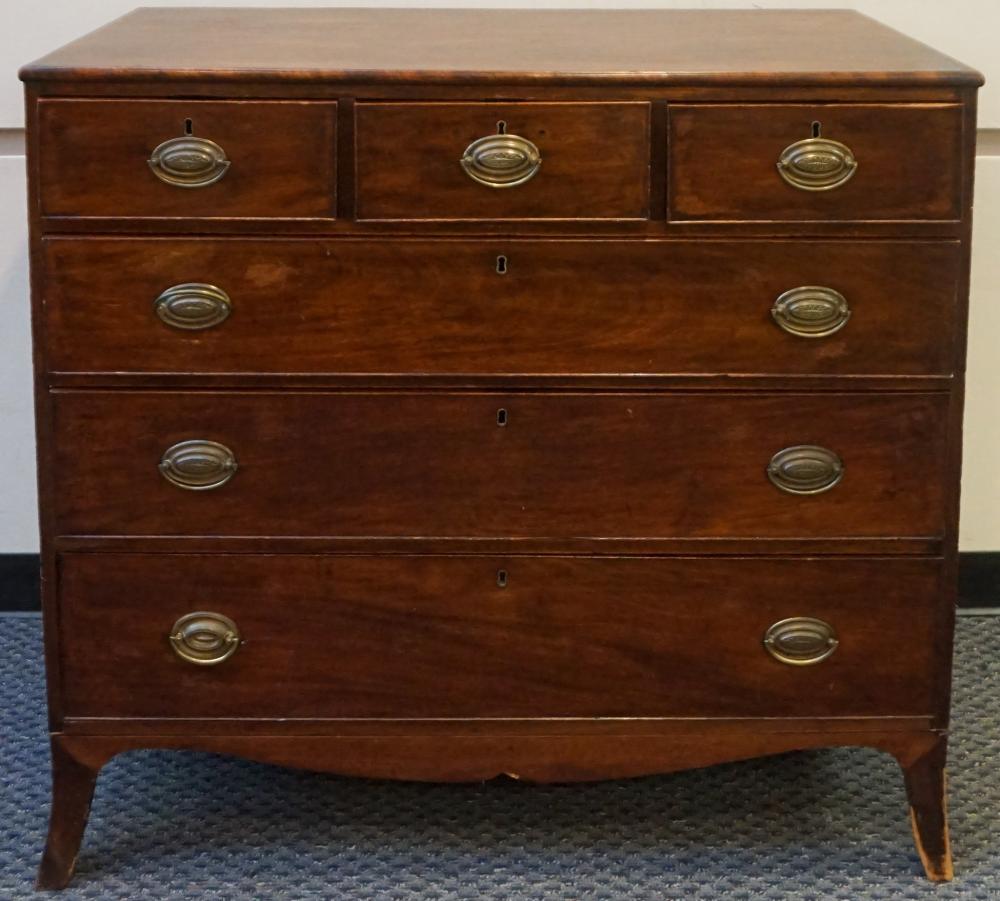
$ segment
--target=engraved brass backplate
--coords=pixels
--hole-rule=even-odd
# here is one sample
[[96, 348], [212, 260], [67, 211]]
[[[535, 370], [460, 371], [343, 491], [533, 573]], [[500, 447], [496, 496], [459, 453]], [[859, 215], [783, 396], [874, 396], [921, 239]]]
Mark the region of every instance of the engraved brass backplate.
[[809, 617], [793, 617], [775, 623], [766, 630], [763, 642], [765, 649], [776, 659], [783, 663], [798, 666], [814, 665], [830, 657], [839, 645], [839, 641], [832, 626], [821, 620]]
[[224, 150], [217, 144], [207, 139], [187, 135], [165, 141], [156, 147], [148, 161], [151, 170], [161, 181], [178, 187], [193, 188], [205, 187], [216, 182], [224, 176], [230, 165]]
[[831, 450], [816, 445], [798, 445], [783, 449], [773, 456], [767, 467], [767, 475], [771, 482], [782, 491], [793, 494], [808, 495], [821, 493], [834, 487], [843, 477], [844, 467], [840, 457]]
[[496, 134], [477, 139], [467, 147], [460, 161], [463, 169], [473, 180], [493, 188], [508, 188], [523, 184], [536, 175], [542, 162], [539, 148], [528, 139], [512, 134]]
[[821, 286], [801, 286], [786, 291], [777, 298], [771, 310], [772, 318], [779, 327], [787, 333], [801, 337], [814, 338], [826, 337], [837, 332], [845, 326], [851, 314], [846, 298], [836, 290]]
[[184, 615], [175, 622], [169, 634], [169, 641], [175, 653], [184, 660], [193, 664], [207, 666], [219, 664], [229, 658], [239, 647], [241, 637], [236, 624], [229, 618], [216, 612], [200, 611]]
[[219, 443], [202, 439], [193, 439], [176, 443], [165, 451], [159, 463], [159, 470], [165, 479], [175, 485], [188, 490], [207, 490], [220, 487], [228, 482], [237, 471], [237, 462], [233, 453], [228, 447]]
[[813, 137], [793, 143], [785, 148], [780, 155], [777, 164], [778, 172], [785, 181], [797, 188], [809, 191], [825, 191], [839, 187], [851, 179], [858, 168], [858, 163], [851, 149], [840, 142], [821, 137]]
[[212, 285], [203, 283], [184, 283], [167, 288], [154, 300], [154, 312], [166, 324], [174, 328], [185, 330], [203, 330], [219, 324], [227, 318], [231, 311], [231, 300], [224, 290]]

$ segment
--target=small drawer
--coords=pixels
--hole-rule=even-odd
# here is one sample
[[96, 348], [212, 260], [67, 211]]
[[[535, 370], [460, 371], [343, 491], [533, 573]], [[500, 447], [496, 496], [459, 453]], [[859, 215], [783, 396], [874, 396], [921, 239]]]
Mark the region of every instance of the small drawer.
[[650, 106], [646, 103], [362, 103], [356, 107], [357, 185], [358, 219], [376, 220], [643, 219], [649, 215], [649, 186]]
[[119, 535], [524, 538], [834, 538], [938, 537], [944, 526], [947, 395], [907, 393], [577, 393], [392, 391], [370, 392], [70, 392], [55, 395], [53, 441], [55, 526], [60, 534]]
[[67, 373], [304, 373], [540, 376], [674, 374], [939, 375], [951, 373], [961, 248], [956, 242], [832, 241], [720, 241], [354, 240], [144, 239], [48, 238], [43, 241], [47, 273], [45, 317], [50, 369]]
[[335, 215], [336, 103], [320, 102], [248, 101], [42, 100], [39, 105], [41, 215], [55, 217], [332, 219]]
[[64, 554], [59, 563], [59, 626], [65, 711], [69, 717], [265, 718], [702, 717], [926, 715], [934, 709], [941, 563], [935, 559], [616, 558], [121, 554]]
[[670, 107], [669, 214], [672, 220], [794, 221], [837, 220], [959, 220], [962, 207], [962, 107], [948, 104], [824, 105], [679, 105]]

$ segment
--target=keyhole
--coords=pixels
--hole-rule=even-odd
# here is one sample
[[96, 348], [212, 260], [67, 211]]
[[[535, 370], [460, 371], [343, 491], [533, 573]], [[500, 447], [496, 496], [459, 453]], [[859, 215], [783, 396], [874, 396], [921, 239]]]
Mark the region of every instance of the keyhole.
[[820, 137], [821, 131], [821, 121], [812, 121], [811, 127], [812, 137], [816, 138]]
[[496, 420], [498, 427], [505, 427], [508, 423], [508, 412], [506, 408], [501, 408], [497, 410]]
[[496, 271], [498, 274], [505, 275], [508, 271], [508, 258], [504, 255], [499, 255], [496, 259]]
[[500, 569], [497, 573], [496, 582], [498, 587], [503, 588], [507, 587], [508, 581], [508, 572], [504, 569]]
[[193, 134], [193, 122], [191, 118], [186, 118], [184, 125], [185, 135], [189, 135], [189, 136]]
[[496, 124], [498, 134], [502, 135], [506, 134], [507, 124], [505, 120], [499, 120]]

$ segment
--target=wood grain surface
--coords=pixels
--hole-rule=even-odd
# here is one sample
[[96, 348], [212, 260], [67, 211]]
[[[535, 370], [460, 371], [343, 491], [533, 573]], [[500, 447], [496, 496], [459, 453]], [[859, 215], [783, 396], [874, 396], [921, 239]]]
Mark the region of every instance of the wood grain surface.
[[[930, 639], [941, 569], [934, 559], [874, 560], [659, 558], [405, 557], [68, 554], [61, 557], [62, 645], [66, 654], [66, 714], [73, 717], [437, 718], [696, 717], [927, 715], [934, 705], [927, 676], [934, 670]], [[203, 608], [221, 613], [237, 623], [243, 643], [231, 658], [215, 666], [197, 666], [177, 658], [166, 639], [176, 618]], [[771, 624], [795, 616], [819, 617], [835, 628], [840, 645], [826, 661], [805, 667], [779, 663], [764, 650], [763, 635]]]
[[[913, 104], [885, 105], [721, 105], [675, 105], [670, 108], [671, 150], [668, 168], [670, 183], [670, 217], [675, 219], [768, 220], [855, 220], [960, 219], [962, 214], [962, 171], [953, 164], [962, 152], [962, 107], [958, 105]], [[812, 136], [815, 122], [822, 136], [847, 145], [857, 161], [857, 171], [846, 184], [826, 191], [806, 191], [784, 183], [775, 166], [784, 148]]]
[[573, 84], [633, 82], [715, 84], [767, 83], [794, 84], [981, 84], [982, 75], [949, 57], [851, 10], [650, 10], [208, 9], [185, 8], [181, 13], [171, 9], [140, 9], [22, 69], [26, 79], [81, 79], [117, 82], [131, 79], [301, 81], [333, 79], [343, 82], [378, 80], [415, 84], [562, 81]]
[[[57, 394], [54, 421], [57, 530], [61, 534], [130, 535], [521, 537], [840, 537], [937, 536], [944, 527], [944, 454], [948, 400], [944, 394], [677, 394], [449, 393], [420, 391], [375, 393], [161, 392], [69, 392]], [[210, 491], [187, 491], [168, 483], [157, 469], [162, 454], [175, 443], [196, 438], [221, 442], [234, 453], [240, 469], [228, 484]], [[842, 458], [846, 472], [840, 484], [818, 496], [791, 496], [773, 486], [764, 472], [773, 455], [784, 448], [805, 443], [828, 447]]]
[[[335, 211], [336, 142], [336, 107], [335, 103], [93, 100], [46, 100], [39, 105], [41, 211], [49, 216], [189, 219], [229, 217], [333, 218]], [[178, 187], [156, 179], [147, 162], [155, 148], [166, 140], [183, 136], [189, 118], [194, 136], [209, 139], [223, 148], [232, 165], [219, 182], [200, 188]]]
[[[364, 241], [181, 239], [48, 239], [43, 243], [48, 280], [45, 314], [51, 370], [59, 373], [185, 374], [299, 374], [499, 376], [713, 374], [943, 376], [952, 373], [961, 248], [954, 242], [714, 241], [710, 242], [536, 241], [508, 238], [467, 241], [369, 240]], [[778, 329], [769, 311], [780, 294], [802, 285], [823, 285], [843, 293], [852, 311], [845, 329], [826, 338], [802, 338]], [[156, 317], [152, 302], [170, 285], [205, 282], [226, 290], [233, 308], [224, 323], [201, 332], [170, 328]]]
[[[650, 142], [650, 104], [644, 103], [485, 104], [423, 104], [410, 102], [389, 104], [365, 103], [356, 106], [357, 182], [357, 217], [363, 219], [643, 219], [649, 214]], [[538, 173], [522, 185], [498, 188], [477, 183], [464, 172], [459, 162], [468, 146], [475, 140], [497, 134], [499, 129], [535, 143], [542, 159]]]

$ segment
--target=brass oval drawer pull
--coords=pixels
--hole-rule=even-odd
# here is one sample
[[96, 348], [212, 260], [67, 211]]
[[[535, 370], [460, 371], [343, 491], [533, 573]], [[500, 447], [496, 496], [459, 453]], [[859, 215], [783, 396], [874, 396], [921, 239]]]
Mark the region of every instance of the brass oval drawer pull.
[[174, 623], [169, 636], [170, 643], [175, 653], [183, 660], [198, 665], [217, 665], [233, 655], [239, 646], [241, 639], [237, 626], [231, 619], [219, 613], [204, 611], [190, 613], [181, 617]]
[[823, 191], [837, 188], [851, 179], [859, 166], [850, 148], [840, 142], [821, 137], [812, 137], [794, 143], [785, 148], [780, 155], [777, 164], [778, 172], [787, 183], [802, 190], [813, 191]]
[[203, 283], [184, 283], [167, 288], [154, 300], [154, 311], [161, 321], [174, 328], [186, 330], [201, 330], [210, 328], [221, 323], [231, 314], [231, 301], [226, 292], [215, 286]]
[[190, 490], [206, 490], [220, 487], [228, 482], [237, 471], [237, 462], [233, 453], [228, 447], [216, 442], [198, 439], [194, 439], [176, 443], [165, 451], [159, 464], [159, 470], [166, 480], [179, 487]]
[[775, 301], [771, 311], [772, 318], [783, 331], [800, 337], [815, 338], [824, 337], [834, 334], [845, 326], [851, 314], [846, 298], [836, 290], [821, 286], [800, 286], [782, 293]]
[[807, 495], [820, 493], [829, 490], [841, 480], [844, 470], [843, 463], [837, 454], [823, 447], [812, 445], [799, 445], [785, 448], [774, 455], [767, 467], [767, 476], [774, 485], [787, 493]]
[[839, 641], [832, 626], [821, 620], [808, 617], [793, 617], [775, 623], [766, 630], [763, 642], [766, 649], [774, 658], [783, 663], [799, 666], [813, 665], [823, 661], [831, 656], [839, 645]]
[[489, 187], [500, 188], [512, 187], [525, 183], [537, 174], [542, 161], [538, 147], [528, 139], [512, 134], [494, 134], [474, 140], [466, 149], [460, 161], [463, 169], [474, 180]]
[[205, 187], [218, 181], [224, 176], [230, 165], [224, 150], [217, 144], [207, 139], [187, 135], [170, 139], [157, 146], [148, 161], [151, 170], [161, 181], [178, 187], [191, 188]]

